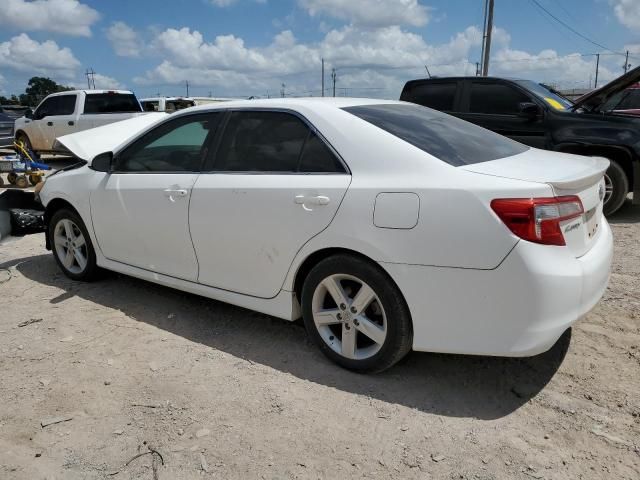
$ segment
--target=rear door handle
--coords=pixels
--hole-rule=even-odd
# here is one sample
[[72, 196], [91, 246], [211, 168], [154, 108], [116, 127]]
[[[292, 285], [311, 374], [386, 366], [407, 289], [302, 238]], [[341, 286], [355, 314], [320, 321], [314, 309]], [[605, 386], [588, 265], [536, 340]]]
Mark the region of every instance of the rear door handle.
[[75, 125], [74, 124], [74, 121], [68, 121], [68, 125], [71, 126]]
[[174, 189], [168, 188], [170, 189], [165, 189], [164, 192], [165, 196], [168, 197], [171, 202], [175, 202], [177, 197], [178, 198], [187, 196], [188, 192], [186, 189]]
[[48, 122], [47, 123], [48, 126], [53, 126], [53, 122], [50, 121]]
[[330, 203], [330, 198], [322, 195], [314, 196], [297, 195], [294, 199], [294, 202], [301, 205], [306, 211], [310, 211], [313, 209], [308, 208], [307, 205], [314, 205], [318, 206], [327, 205]]

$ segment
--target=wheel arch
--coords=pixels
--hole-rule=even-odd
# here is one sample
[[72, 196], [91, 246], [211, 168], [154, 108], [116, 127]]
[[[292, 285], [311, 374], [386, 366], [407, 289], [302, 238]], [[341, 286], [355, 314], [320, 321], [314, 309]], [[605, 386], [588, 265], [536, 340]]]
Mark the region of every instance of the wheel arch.
[[82, 218], [78, 210], [68, 201], [64, 199], [58, 197], [53, 199], [48, 202], [45, 208], [44, 218], [44, 222], [47, 227], [45, 230], [45, 241], [47, 250], [51, 250], [51, 244], [49, 236], [49, 230], [48, 226], [51, 219], [56, 212], [63, 208], [67, 208], [73, 211]]
[[299, 265], [296, 270], [293, 285], [294, 296], [299, 307], [302, 294], [302, 289], [304, 282], [308, 275], [315, 266], [323, 260], [332, 256], [339, 255], [349, 255], [363, 260], [373, 265], [382, 271], [386, 275], [388, 279], [398, 290], [405, 303], [407, 302], [404, 294], [389, 272], [378, 262], [366, 255], [351, 249], [342, 247], [327, 247], [315, 251], [309, 254]]

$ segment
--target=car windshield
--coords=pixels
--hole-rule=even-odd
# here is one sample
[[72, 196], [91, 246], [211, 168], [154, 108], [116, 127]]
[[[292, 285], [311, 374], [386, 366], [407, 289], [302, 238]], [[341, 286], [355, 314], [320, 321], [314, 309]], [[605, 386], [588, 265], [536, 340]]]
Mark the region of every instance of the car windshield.
[[541, 84], [528, 80], [517, 80], [515, 82], [528, 90], [544, 101], [553, 108], [557, 110], [563, 110], [571, 108], [574, 104], [566, 98], [555, 93], [547, 87]]
[[460, 119], [425, 107], [411, 104], [382, 104], [348, 107], [342, 109], [390, 133], [416, 147], [453, 166], [460, 166], [484, 162], [516, 155], [528, 150], [527, 146]]
[[628, 88], [615, 94], [602, 105], [598, 110], [606, 112], [617, 110], [623, 111], [626, 110], [640, 109], [640, 88], [636, 87]]

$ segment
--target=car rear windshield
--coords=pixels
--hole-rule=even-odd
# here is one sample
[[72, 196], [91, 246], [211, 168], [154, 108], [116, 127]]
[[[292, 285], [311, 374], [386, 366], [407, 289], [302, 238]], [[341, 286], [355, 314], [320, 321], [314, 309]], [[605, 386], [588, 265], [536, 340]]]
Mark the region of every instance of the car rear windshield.
[[343, 108], [348, 112], [390, 133], [416, 147], [453, 166], [459, 166], [479, 163], [515, 155], [528, 150], [527, 146], [457, 118], [422, 106], [407, 104], [381, 104]]
[[84, 113], [98, 114], [101, 113], [114, 113], [137, 112], [143, 111], [137, 99], [134, 94], [110, 93], [101, 93], [99, 94], [87, 94], [84, 107]]

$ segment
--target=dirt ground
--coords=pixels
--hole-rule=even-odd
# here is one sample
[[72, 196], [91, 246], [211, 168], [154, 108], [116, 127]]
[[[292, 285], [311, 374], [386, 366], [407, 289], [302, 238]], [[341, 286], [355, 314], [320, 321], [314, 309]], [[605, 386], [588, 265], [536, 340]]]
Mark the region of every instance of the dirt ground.
[[616, 248], [611, 284], [601, 303], [548, 353], [527, 360], [414, 353], [388, 372], [370, 377], [351, 373], [332, 365], [308, 340], [302, 326], [115, 274], [93, 284], [73, 283], [59, 272], [40, 235], [7, 240], [0, 247], [0, 479], [226, 479], [361, 478], [454, 479], [640, 479], [640, 207], [627, 206], [612, 219]]

